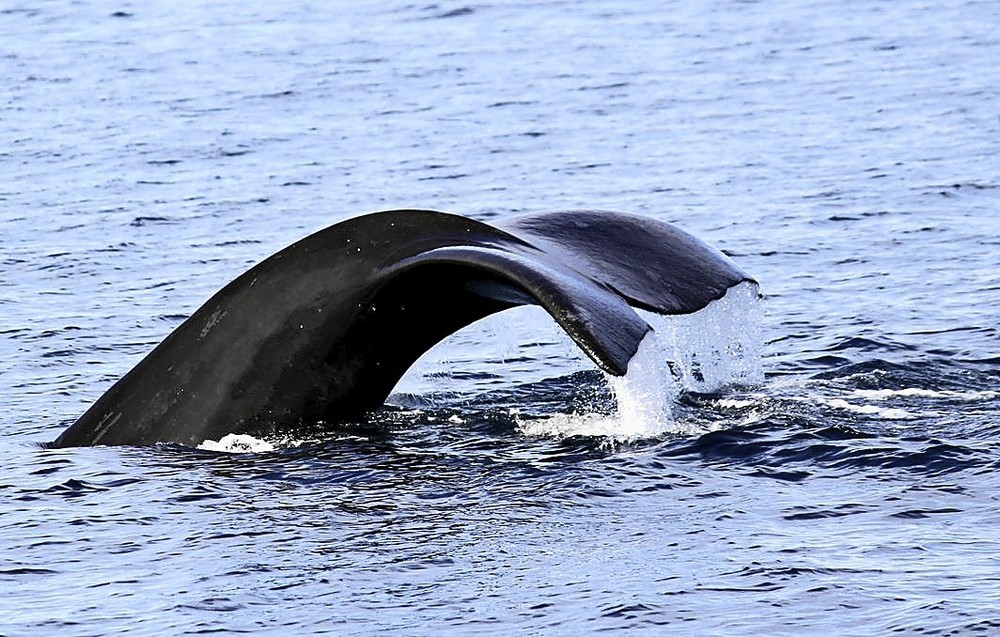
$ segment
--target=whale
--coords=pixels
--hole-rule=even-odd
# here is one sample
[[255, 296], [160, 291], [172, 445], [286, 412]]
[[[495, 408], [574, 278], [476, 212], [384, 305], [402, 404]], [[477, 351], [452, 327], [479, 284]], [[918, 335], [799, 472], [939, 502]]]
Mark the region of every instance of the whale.
[[193, 446], [233, 433], [266, 436], [307, 424], [351, 423], [380, 408], [400, 378], [423, 353], [454, 332], [482, 318], [516, 306], [532, 304], [542, 307], [602, 371], [622, 377], [650, 327], [636, 309], [667, 315], [695, 313], [742, 282], [756, 282], [722, 252], [674, 225], [645, 216], [600, 210], [569, 210], [514, 216], [490, 223], [443, 211], [408, 209], [368, 213], [331, 225], [271, 255], [223, 287], [118, 380], [52, 443], [52, 447], [172, 443]]

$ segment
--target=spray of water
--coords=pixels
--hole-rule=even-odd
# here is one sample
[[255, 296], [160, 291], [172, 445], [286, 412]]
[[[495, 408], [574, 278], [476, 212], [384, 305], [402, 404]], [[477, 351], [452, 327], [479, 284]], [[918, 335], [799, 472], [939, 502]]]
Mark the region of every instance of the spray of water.
[[640, 312], [653, 329], [642, 341], [636, 354], [629, 362], [627, 373], [624, 377], [607, 376], [617, 404], [617, 412], [611, 416], [589, 415], [558, 415], [550, 418], [519, 422], [520, 428], [526, 434], [564, 437], [571, 435], [601, 436], [622, 442], [674, 434], [694, 434], [702, 432], [696, 425], [679, 423], [674, 417], [673, 408], [681, 392], [718, 393], [735, 386], [744, 387], [762, 384], [764, 379], [762, 360], [763, 341], [761, 327], [762, 311], [758, 289], [755, 284], [745, 283], [731, 289], [726, 296], [694, 314], [668, 317], [646, 312]]
[[254, 453], [269, 452], [275, 450], [275, 445], [268, 441], [256, 438], [252, 436], [243, 434], [228, 434], [217, 441], [211, 440], [206, 440], [199, 445], [197, 449], [212, 451], [231, 453]]

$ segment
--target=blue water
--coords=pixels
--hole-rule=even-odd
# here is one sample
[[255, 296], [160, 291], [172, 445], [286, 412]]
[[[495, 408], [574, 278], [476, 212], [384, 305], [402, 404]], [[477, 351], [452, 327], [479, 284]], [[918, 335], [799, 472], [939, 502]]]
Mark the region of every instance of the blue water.
[[[561, 3], [82, 3], [56, 0], [7, 5], [0, 18], [0, 634], [149, 635], [224, 632], [311, 634], [585, 634], [603, 631], [661, 634], [986, 634], [1000, 629], [1000, 214], [1000, 4], [967, 0], [618, 3], [608, 0]], [[637, 440], [595, 434], [583, 425], [616, 409], [603, 376], [562, 342], [546, 315], [528, 312], [460, 335], [412, 374], [399, 406], [271, 452], [233, 454], [174, 447], [47, 450], [42, 448], [209, 295], [252, 264], [308, 233], [355, 214], [392, 207], [429, 207], [489, 219], [527, 211], [584, 207], [623, 210], [670, 220], [726, 251], [763, 285], [764, 382], [715, 393], [683, 392], [672, 407], [677, 429]]]

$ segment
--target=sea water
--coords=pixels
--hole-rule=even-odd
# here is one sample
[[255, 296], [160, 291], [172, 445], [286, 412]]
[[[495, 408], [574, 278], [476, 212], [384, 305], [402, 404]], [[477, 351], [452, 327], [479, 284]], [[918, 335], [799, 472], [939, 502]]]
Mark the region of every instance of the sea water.
[[[990, 634], [1000, 626], [998, 469], [1000, 465], [998, 219], [999, 5], [979, 1], [855, 2], [516, 3], [374, 3], [149, 2], [111, 6], [55, 0], [0, 8], [0, 424], [0, 634], [139, 635], [226, 633], [367, 634]], [[537, 307], [457, 335], [408, 374], [387, 407], [367, 419], [218, 451], [180, 447], [49, 449], [44, 447], [218, 288], [258, 261], [315, 230], [360, 213], [394, 207], [440, 208], [484, 219], [567, 207], [616, 209], [671, 221], [724, 251], [759, 282], [762, 300], [745, 290], [688, 319], [647, 318], [654, 329], [624, 380], [609, 383]]]

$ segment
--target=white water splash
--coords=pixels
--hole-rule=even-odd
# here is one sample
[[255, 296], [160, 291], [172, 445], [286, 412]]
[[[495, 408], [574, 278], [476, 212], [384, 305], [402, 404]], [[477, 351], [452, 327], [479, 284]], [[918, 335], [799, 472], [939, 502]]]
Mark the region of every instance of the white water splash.
[[915, 398], [953, 400], [967, 402], [983, 401], [995, 399], [1000, 393], [995, 391], [973, 391], [965, 392], [961, 391], [933, 390], [912, 387], [895, 390], [889, 389], [869, 390], [859, 389], [852, 391], [851, 396], [875, 401], [890, 400], [898, 398]]
[[596, 413], [570, 414], [557, 414], [543, 418], [535, 419], [524, 419], [515, 413], [512, 414], [520, 432], [524, 435], [531, 437], [540, 437], [563, 438], [579, 436], [604, 438], [615, 441], [626, 441], [648, 437], [643, 435], [627, 434], [622, 431], [621, 419], [614, 415], [607, 415]]
[[860, 405], [849, 402], [843, 399], [829, 399], [820, 401], [824, 404], [829, 407], [853, 413], [872, 416], [888, 420], [904, 420], [917, 418], [917, 415], [900, 408], [891, 408], [881, 407], [874, 405]]
[[762, 384], [764, 379], [762, 360], [763, 342], [761, 327], [762, 309], [756, 284], [745, 283], [733, 288], [721, 299], [694, 314], [679, 316], [663, 316], [647, 312], [640, 312], [653, 329], [641, 342], [637, 352], [629, 362], [627, 373], [624, 377], [606, 376], [617, 403], [617, 413], [611, 416], [595, 415], [558, 415], [543, 419], [519, 422], [520, 430], [526, 434], [561, 437], [577, 435], [607, 437], [621, 442], [656, 437], [666, 434], [697, 434], [706, 430], [696, 424], [682, 423], [675, 419], [673, 409], [681, 392], [715, 393], [734, 386], [750, 386]]
[[231, 453], [257, 453], [273, 451], [275, 447], [272, 443], [244, 434], [228, 434], [217, 441], [211, 440], [206, 440], [196, 447], [202, 450]]
[[[833, 398], [820, 400], [828, 407], [889, 420], [908, 420], [932, 416], [941, 416], [938, 412], [927, 407], [936, 401], [959, 402], [972, 402], [994, 400], [1000, 393], [993, 391], [969, 391], [935, 390], [913, 387], [898, 389], [856, 389], [846, 394], [846, 398]], [[910, 408], [883, 406], [886, 402], [901, 404]], [[854, 400], [880, 404], [857, 404]]]

